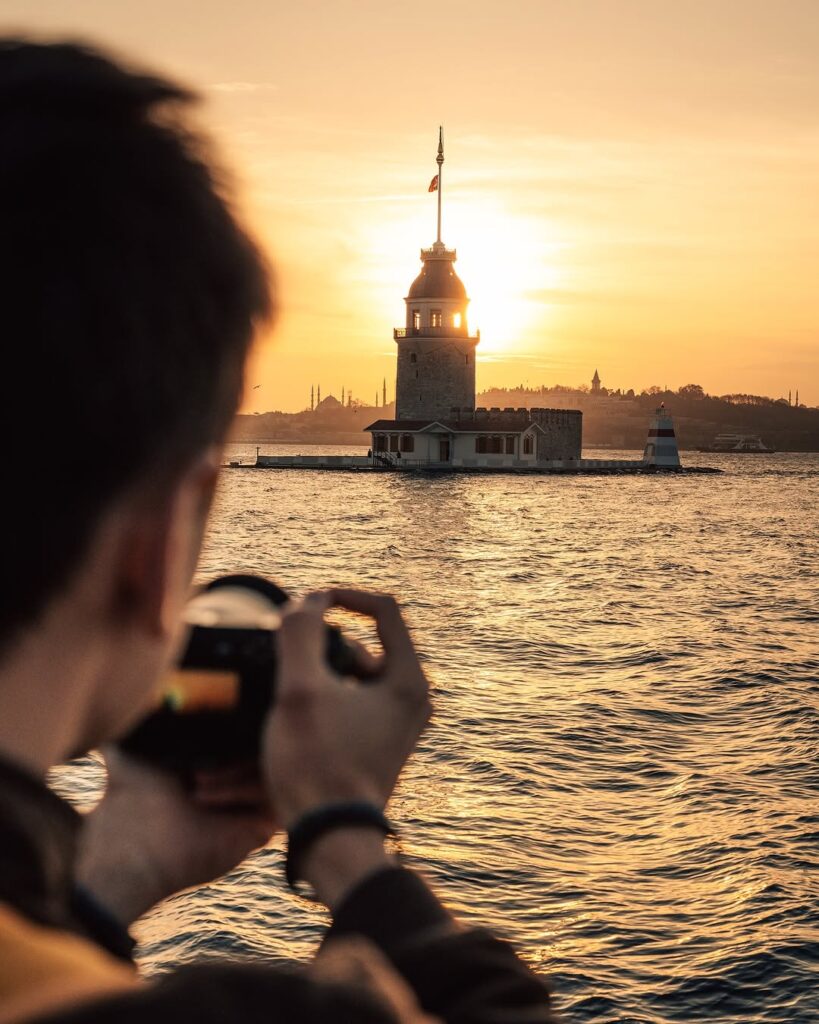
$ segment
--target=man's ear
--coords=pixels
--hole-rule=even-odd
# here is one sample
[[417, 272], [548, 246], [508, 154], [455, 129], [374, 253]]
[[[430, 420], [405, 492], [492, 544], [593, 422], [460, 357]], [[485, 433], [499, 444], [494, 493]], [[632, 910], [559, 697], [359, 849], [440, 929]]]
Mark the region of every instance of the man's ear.
[[[217, 446], [212, 446], [202, 456], [192, 468], [188, 476], [192, 495], [199, 521], [200, 545], [218, 482], [220, 470], [221, 448]], [[198, 559], [198, 549], [196, 553]]]
[[153, 488], [133, 505], [128, 521], [123, 526], [119, 571], [118, 614], [157, 640], [166, 639], [176, 631], [181, 608], [186, 600], [201, 545], [208, 513], [218, 478], [218, 449], [207, 451], [178, 481], [163, 489]]
[[118, 570], [117, 604], [116, 613], [122, 624], [133, 626], [157, 639], [167, 635], [165, 616], [166, 593], [172, 573], [170, 563], [173, 557], [176, 509], [178, 502], [174, 493], [154, 493], [150, 501], [141, 502], [133, 509], [123, 529]]

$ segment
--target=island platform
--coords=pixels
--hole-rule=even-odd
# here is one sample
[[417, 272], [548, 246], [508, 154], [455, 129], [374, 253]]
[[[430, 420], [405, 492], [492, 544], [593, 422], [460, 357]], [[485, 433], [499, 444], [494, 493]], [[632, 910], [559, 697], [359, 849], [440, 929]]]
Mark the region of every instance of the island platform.
[[494, 465], [482, 460], [437, 463], [406, 459], [392, 459], [382, 456], [326, 455], [259, 455], [253, 463], [230, 462], [226, 468], [241, 469], [316, 470], [351, 472], [399, 472], [432, 475], [459, 473], [464, 474], [554, 475], [586, 474], [591, 475], [625, 475], [667, 473], [686, 474], [705, 474], [722, 473], [720, 469], [709, 467], [659, 466], [639, 460], [606, 460], [596, 459], [554, 460], [535, 464], [529, 463]]
[[[387, 451], [372, 447], [366, 455], [264, 455], [258, 446], [254, 463], [230, 462], [227, 468], [243, 469], [316, 470], [326, 471], [433, 474], [453, 474], [565, 475], [569, 474], [624, 475], [667, 473], [686, 474], [715, 474], [723, 471], [710, 467], [684, 467], [681, 463], [672, 418], [662, 404], [652, 418], [642, 459], [538, 458], [532, 445], [530, 458], [521, 458], [513, 451], [480, 452], [470, 457], [457, 455], [450, 440], [429, 447], [425, 459], [398, 450]], [[429, 457], [433, 453], [446, 454], [446, 458]]]

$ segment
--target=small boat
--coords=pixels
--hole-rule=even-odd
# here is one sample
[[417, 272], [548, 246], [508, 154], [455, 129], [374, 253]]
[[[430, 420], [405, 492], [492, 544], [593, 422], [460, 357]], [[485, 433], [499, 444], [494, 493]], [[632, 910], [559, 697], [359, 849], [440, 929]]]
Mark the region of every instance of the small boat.
[[758, 435], [729, 434], [718, 434], [711, 445], [698, 447], [699, 452], [741, 454], [773, 454], [776, 450], [766, 445]]

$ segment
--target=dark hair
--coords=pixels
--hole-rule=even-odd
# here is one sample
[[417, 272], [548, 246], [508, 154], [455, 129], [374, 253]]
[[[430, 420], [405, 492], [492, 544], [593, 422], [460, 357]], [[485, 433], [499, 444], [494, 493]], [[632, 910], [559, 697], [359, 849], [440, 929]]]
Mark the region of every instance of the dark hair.
[[118, 495], [141, 480], [170, 481], [201, 450], [224, 437], [240, 396], [245, 359], [256, 325], [272, 311], [268, 279], [259, 251], [237, 223], [201, 138], [183, 120], [193, 94], [166, 80], [129, 70], [85, 46], [67, 43], [49, 45], [0, 39], [0, 335], [5, 366], [0, 425], [15, 444], [3, 472], [7, 485], [1, 547], [6, 589], [0, 621], [0, 645], [39, 614], [76, 571], [103, 512]]

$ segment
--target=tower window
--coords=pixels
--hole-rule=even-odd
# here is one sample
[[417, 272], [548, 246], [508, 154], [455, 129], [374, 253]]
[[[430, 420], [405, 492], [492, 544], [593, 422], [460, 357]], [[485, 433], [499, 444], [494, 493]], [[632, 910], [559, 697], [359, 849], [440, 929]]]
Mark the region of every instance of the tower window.
[[419, 330], [421, 326], [421, 315], [420, 310], [416, 309], [412, 311], [412, 326], [414, 330]]
[[468, 365], [469, 365], [469, 356], [467, 353], [465, 356], [465, 364]]
[[435, 310], [434, 308], [430, 313], [430, 326], [434, 328], [435, 327], [442, 327], [442, 311], [439, 309]]
[[410, 354], [410, 362], [413, 363], [417, 363], [417, 354], [413, 352], [413, 353]]
[[507, 435], [505, 441], [505, 454], [514, 454], [515, 450], [515, 439], [514, 435]]
[[400, 450], [403, 452], [414, 452], [414, 437], [411, 435], [401, 435]]
[[395, 452], [399, 451], [399, 435], [389, 435], [390, 452]]
[[461, 327], [462, 321], [462, 313], [458, 312], [453, 315], [453, 326], [457, 329]]
[[478, 435], [475, 439], [475, 447], [476, 453], [482, 454], [487, 452], [487, 439], [485, 435]]
[[533, 435], [529, 434], [524, 437], [523, 442], [523, 453], [528, 455], [533, 453], [533, 442], [534, 440]]

